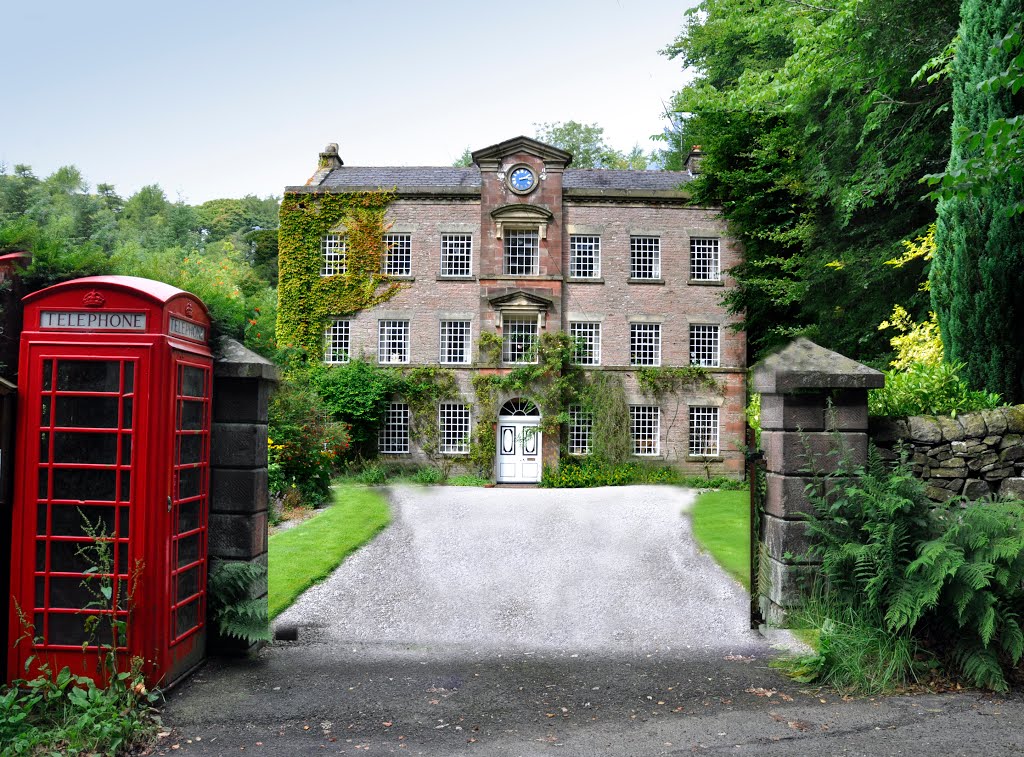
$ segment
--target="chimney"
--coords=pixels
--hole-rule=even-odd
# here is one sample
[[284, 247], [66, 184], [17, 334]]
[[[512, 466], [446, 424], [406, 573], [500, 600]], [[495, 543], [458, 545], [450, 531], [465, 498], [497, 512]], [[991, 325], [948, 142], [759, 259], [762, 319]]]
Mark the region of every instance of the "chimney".
[[329, 170], [337, 168], [341, 168], [344, 164], [339, 155], [339, 147], [337, 143], [329, 143], [319, 155], [318, 169], [325, 169]]
[[684, 168], [691, 176], [697, 176], [700, 172], [700, 164], [703, 157], [703, 153], [700, 145], [694, 145], [691, 149], [685, 161]]

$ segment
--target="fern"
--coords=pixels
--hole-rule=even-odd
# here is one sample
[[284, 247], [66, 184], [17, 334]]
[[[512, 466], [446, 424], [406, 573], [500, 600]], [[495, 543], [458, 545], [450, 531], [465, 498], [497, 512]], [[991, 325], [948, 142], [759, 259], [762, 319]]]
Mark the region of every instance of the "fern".
[[974, 685], [1002, 691], [1007, 687], [1005, 672], [1024, 658], [1024, 633], [1018, 613], [1024, 606], [1024, 504], [990, 501], [974, 504], [955, 501], [937, 507], [924, 496], [922, 483], [913, 476], [904, 460], [890, 470], [872, 449], [866, 468], [835, 474], [845, 480], [842, 486], [828, 486], [821, 481], [807, 489], [816, 512], [810, 526], [832, 605], [852, 608], [864, 617], [876, 617], [889, 633], [909, 633], [946, 657], [953, 669]]
[[253, 585], [264, 580], [267, 574], [266, 567], [257, 563], [243, 562], [230, 562], [217, 560], [213, 562], [210, 575], [210, 605], [211, 617], [222, 635], [239, 639], [249, 644], [272, 639], [268, 616], [266, 598], [255, 599], [250, 596]]

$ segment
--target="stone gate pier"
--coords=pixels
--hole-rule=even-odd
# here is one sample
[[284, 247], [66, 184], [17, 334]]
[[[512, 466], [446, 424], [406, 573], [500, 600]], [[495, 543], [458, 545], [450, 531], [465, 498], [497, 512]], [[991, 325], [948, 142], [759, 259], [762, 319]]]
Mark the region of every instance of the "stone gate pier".
[[807, 514], [814, 511], [807, 494], [808, 485], [822, 485], [821, 477], [839, 470], [841, 464], [859, 466], [866, 462], [868, 443], [868, 389], [884, 386], [884, 374], [802, 338], [798, 338], [784, 349], [760, 362], [753, 370], [753, 390], [761, 394], [762, 447], [765, 453], [767, 488], [760, 529], [759, 602], [762, 615], [771, 626], [784, 624], [787, 610], [801, 604], [802, 593], [809, 588], [816, 574], [816, 560], [809, 555]]

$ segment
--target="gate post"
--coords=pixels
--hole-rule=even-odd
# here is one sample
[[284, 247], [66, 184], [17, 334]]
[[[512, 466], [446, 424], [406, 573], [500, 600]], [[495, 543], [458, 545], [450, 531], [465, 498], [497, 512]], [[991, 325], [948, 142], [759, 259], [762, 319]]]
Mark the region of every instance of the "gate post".
[[753, 368], [753, 390], [761, 394], [762, 445], [765, 451], [767, 488], [760, 532], [759, 601], [763, 616], [770, 625], [783, 625], [787, 611], [799, 605], [817, 572], [816, 559], [809, 554], [807, 516], [814, 511], [805, 490], [821, 476], [836, 472], [843, 463], [855, 466], [866, 463], [868, 439], [867, 389], [883, 387], [885, 375], [800, 337], [784, 349], [760, 362]]
[[[268, 405], [271, 392], [278, 379], [278, 369], [274, 364], [230, 338], [222, 338], [214, 364], [213, 421], [211, 432], [211, 490], [209, 524], [209, 556], [223, 561], [257, 562], [267, 567], [268, 509], [269, 505], [267, 441], [268, 429]], [[250, 649], [249, 645], [237, 639], [222, 637], [211, 627], [211, 652], [245, 655]], [[267, 600], [267, 586], [265, 581], [252, 589], [252, 598]]]

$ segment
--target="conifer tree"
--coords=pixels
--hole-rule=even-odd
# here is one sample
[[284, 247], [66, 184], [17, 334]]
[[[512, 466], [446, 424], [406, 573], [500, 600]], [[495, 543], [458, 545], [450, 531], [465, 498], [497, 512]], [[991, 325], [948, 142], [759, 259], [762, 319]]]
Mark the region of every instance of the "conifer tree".
[[[962, 192], [939, 202], [936, 240], [937, 248], [931, 274], [932, 305], [938, 316], [948, 360], [966, 362], [966, 377], [976, 388], [1000, 393], [1006, 401], [1024, 402], [1024, 215], [1009, 212], [1024, 200], [1024, 187], [1008, 177], [992, 183], [984, 192]], [[963, 0], [959, 41], [953, 63], [953, 146], [947, 171], [959, 170], [967, 160], [978, 155], [987, 129], [993, 121], [1024, 113], [1024, 90], [1015, 95], [1010, 88], [982, 85], [1003, 72], [1013, 54], [994, 49], [1024, 14], [1024, 0]], [[981, 135], [965, 139], [964, 134]]]

